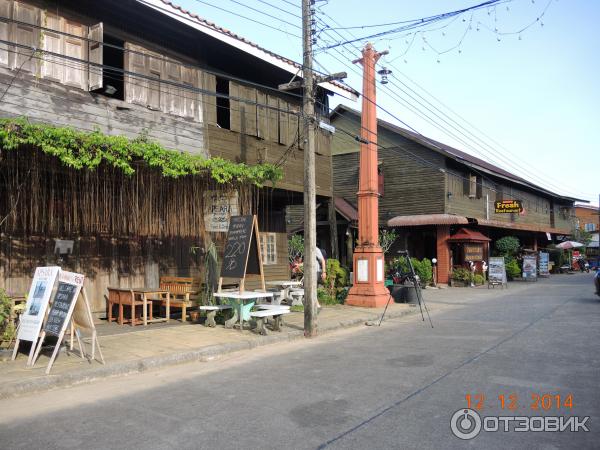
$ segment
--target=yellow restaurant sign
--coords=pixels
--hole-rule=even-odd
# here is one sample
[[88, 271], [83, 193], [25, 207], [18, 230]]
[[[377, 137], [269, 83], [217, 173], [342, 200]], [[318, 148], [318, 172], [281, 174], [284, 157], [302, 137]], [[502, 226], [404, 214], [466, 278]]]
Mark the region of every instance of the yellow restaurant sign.
[[502, 200], [495, 202], [495, 213], [519, 213], [523, 210], [521, 200]]

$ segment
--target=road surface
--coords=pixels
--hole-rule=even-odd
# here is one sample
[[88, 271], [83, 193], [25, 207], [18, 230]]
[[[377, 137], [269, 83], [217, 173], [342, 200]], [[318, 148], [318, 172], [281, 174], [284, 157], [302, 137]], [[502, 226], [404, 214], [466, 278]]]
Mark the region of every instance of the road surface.
[[[367, 326], [326, 335], [316, 339], [272, 346], [205, 363], [190, 364], [0, 402], [0, 446], [4, 449], [67, 449], [257, 448], [331, 449], [436, 448], [600, 448], [600, 299], [593, 294], [592, 274], [561, 275], [535, 283], [512, 283], [508, 290], [450, 289], [430, 300], [434, 330], [416, 316], [384, 322], [381, 328]], [[451, 415], [467, 406], [467, 394], [488, 430], [493, 428], [495, 416], [526, 417], [521, 423], [510, 422], [510, 431], [481, 431], [472, 440], [462, 440], [451, 434]], [[541, 426], [535, 416], [577, 416], [589, 431], [566, 432], [516, 432], [514, 426]], [[475, 429], [475, 419], [464, 423], [463, 434]]]

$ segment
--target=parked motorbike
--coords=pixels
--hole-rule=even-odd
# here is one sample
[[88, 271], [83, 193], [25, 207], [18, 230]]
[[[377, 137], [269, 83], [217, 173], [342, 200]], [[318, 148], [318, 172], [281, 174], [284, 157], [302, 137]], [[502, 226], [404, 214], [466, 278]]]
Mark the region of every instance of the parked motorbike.
[[600, 296], [600, 267], [596, 272], [595, 276], [594, 277], [595, 288], [596, 290], [596, 295]]

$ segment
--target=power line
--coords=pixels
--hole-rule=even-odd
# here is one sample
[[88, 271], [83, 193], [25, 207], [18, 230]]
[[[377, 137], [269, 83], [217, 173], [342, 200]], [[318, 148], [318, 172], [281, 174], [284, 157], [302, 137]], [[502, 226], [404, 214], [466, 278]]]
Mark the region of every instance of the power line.
[[422, 27], [426, 25], [448, 19], [449, 18], [479, 9], [488, 7], [495, 4], [509, 2], [513, 0], [488, 0], [480, 4], [454, 11], [418, 19], [404, 26], [389, 30], [362, 37], [355, 38], [324, 47], [320, 48], [320, 51], [322, 51], [341, 46], [361, 41], [363, 41], [392, 34], [395, 34], [409, 30]]
[[[287, 21], [273, 15], [260, 10], [243, 3], [237, 0], [228, 0], [230, 1], [244, 7], [263, 15], [268, 17], [279, 21], [283, 23], [294, 27], [301, 30], [301, 26], [298, 25]], [[268, 4], [271, 6], [273, 5]], [[267, 2], [262, 2], [265, 3]]]
[[[404, 105], [407, 107], [427, 122], [431, 124], [435, 127], [439, 129], [445, 133], [450, 135], [455, 139], [469, 147], [473, 150], [476, 150], [471, 147], [471, 146], [460, 139], [456, 139], [458, 138], [452, 133], [448, 132], [448, 130], [442, 128], [437, 124], [432, 124], [431, 120], [424, 118], [422, 113], [414, 110], [415, 108], [411, 105]], [[542, 184], [550, 184], [552, 187], [553, 185], [555, 189], [564, 190], [570, 191], [568, 190], [570, 189], [566, 189], [563, 187], [559, 187], [555, 185], [552, 183], [546, 181], [542, 181]], [[385, 89], [389, 91], [390, 95], [397, 100], [398, 100], [398, 97], [397, 97], [395, 92], [391, 91], [389, 88], [385, 87]], [[460, 127], [463, 129], [473, 136], [475, 136], [475, 138], [480, 140], [481, 141], [476, 135], [467, 130], [463, 127]], [[450, 117], [441, 111], [436, 107], [430, 103], [428, 102], [432, 107], [438, 111], [442, 112], [446, 117]], [[422, 98], [417, 92], [413, 90], [409, 87], [405, 85], [406, 87], [412, 91], [417, 95]], [[399, 119], [392, 114], [390, 114], [391, 116], [396, 118], [397, 121]], [[355, 46], [354, 47], [358, 50], [356, 51], [361, 51]], [[332, 18], [330, 19], [334, 22], [336, 21]], [[459, 131], [461, 130], [458, 130], [460, 133], [464, 135], [465, 134]], [[338, 32], [334, 30], [336, 32], [339, 36], [339, 32]], [[431, 112], [431, 109], [427, 108], [430, 112]], [[402, 98], [402, 103], [404, 103], [404, 101]], [[467, 26], [467, 32], [469, 28]], [[334, 57], [334, 60], [335, 59], [337, 60], [338, 59]], [[406, 93], [405, 91], [404, 91], [400, 88], [402, 91]], [[472, 140], [474, 139], [470, 138], [468, 139]], [[320, 21], [324, 23], [322, 20]], [[345, 65], [343, 62], [341, 63]], [[437, 114], [435, 115], [439, 117]], [[489, 148], [489, 144], [485, 144], [488, 145]], [[323, 14], [327, 15], [326, 13]], [[342, 38], [344, 37], [340, 35], [341, 36]], [[337, 52], [337, 49], [333, 49], [336, 50]], [[412, 82], [415, 84], [417, 83]], [[455, 128], [456, 130], [456, 127], [452, 127]], [[334, 56], [330, 55], [331, 56], [333, 57]], [[454, 121], [455, 123], [457, 122], [455, 121]], [[329, 15], [328, 17], [330, 17]], [[349, 34], [351, 34], [350, 32]], [[392, 84], [394, 84], [393, 82]], [[396, 87], [398, 87], [397, 85]], [[410, 95], [409, 93], [408, 95]], [[400, 122], [402, 122], [401, 120]], [[338, 52], [339, 54], [339, 51]], [[412, 96], [411, 97], [412, 99]], [[439, 103], [439, 100], [438, 101]], [[388, 113], [389, 115], [389, 112]], [[534, 177], [535, 179], [535, 176]], [[586, 195], [587, 197], [587, 194]]]

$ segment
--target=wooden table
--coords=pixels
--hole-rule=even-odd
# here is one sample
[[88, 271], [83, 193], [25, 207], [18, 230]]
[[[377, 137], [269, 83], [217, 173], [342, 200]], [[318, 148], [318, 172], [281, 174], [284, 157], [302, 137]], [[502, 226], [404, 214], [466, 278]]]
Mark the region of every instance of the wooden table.
[[[133, 295], [140, 295], [143, 302], [143, 313], [142, 311], [143, 325], [146, 327], [148, 323], [160, 322], [164, 321], [169, 322], [170, 318], [170, 292], [165, 290], [156, 288], [132, 287], [134, 288], [117, 288], [109, 287], [109, 289], [121, 291], [133, 292]], [[164, 296], [165, 302], [166, 318], [156, 318], [148, 321], [147, 313], [148, 297], [155, 296], [159, 297]], [[132, 327], [135, 323], [135, 311], [132, 311]]]
[[213, 294], [214, 297], [227, 299], [233, 302], [234, 316], [225, 323], [226, 328], [232, 328], [239, 319], [240, 330], [243, 331], [243, 321], [250, 321], [250, 311], [254, 305], [257, 299], [273, 297], [272, 292], [259, 292], [247, 291], [240, 293], [239, 291], [235, 292], [218, 292]]

